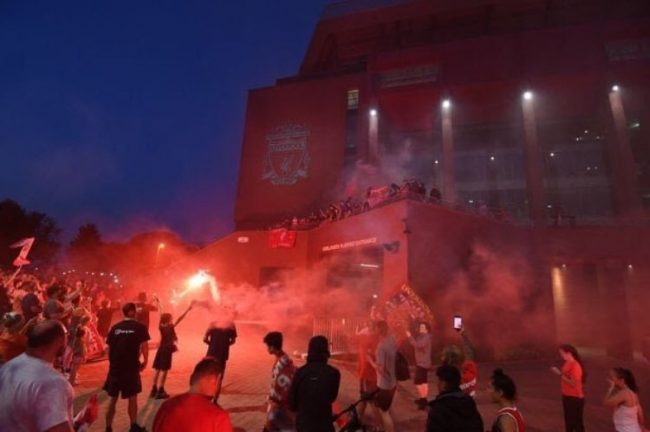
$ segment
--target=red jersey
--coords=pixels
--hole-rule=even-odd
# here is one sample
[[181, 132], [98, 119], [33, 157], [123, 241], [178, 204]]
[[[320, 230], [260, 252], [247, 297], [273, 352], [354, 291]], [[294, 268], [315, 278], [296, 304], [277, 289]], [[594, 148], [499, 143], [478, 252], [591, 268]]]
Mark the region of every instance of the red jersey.
[[288, 405], [288, 397], [294, 375], [296, 369], [292, 361], [286, 353], [283, 353], [276, 361], [272, 369], [272, 378], [269, 399], [279, 405], [284, 406]]
[[516, 425], [516, 432], [525, 432], [525, 425], [524, 421], [523, 416], [519, 410], [515, 407], [511, 408], [509, 407], [500, 409], [497, 413], [497, 417], [492, 428], [492, 432], [501, 432], [499, 424], [499, 419], [504, 416], [509, 417], [513, 419]]
[[477, 364], [471, 360], [467, 360], [462, 364], [461, 371], [461, 382], [460, 389], [466, 394], [470, 396], [475, 397], [477, 384], [478, 372]]
[[378, 336], [374, 334], [368, 333], [364, 334], [362, 333], [357, 335], [358, 341], [358, 377], [363, 380], [370, 382], [376, 382], [376, 371], [370, 364], [367, 359], [368, 353], [369, 351], [374, 353], [376, 350], [378, 342]]
[[566, 361], [563, 365], [561, 371], [563, 376], [569, 378], [574, 382], [574, 386], [571, 385], [563, 379], [561, 379], [561, 391], [562, 395], [571, 397], [584, 398], [583, 385], [583, 372], [582, 368], [578, 362], [574, 360], [570, 361]]
[[152, 430], [154, 432], [233, 432], [233, 428], [228, 413], [221, 408], [213, 404], [206, 396], [195, 394], [186, 393], [169, 399], [162, 404], [155, 417]]

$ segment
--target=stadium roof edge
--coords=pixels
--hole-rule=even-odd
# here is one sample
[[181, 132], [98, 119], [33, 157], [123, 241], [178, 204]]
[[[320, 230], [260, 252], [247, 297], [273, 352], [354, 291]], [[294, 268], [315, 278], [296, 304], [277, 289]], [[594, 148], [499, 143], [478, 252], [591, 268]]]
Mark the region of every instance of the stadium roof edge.
[[411, 3], [418, 0], [334, 0], [327, 5], [326, 5], [321, 15], [320, 19], [325, 20], [370, 10]]

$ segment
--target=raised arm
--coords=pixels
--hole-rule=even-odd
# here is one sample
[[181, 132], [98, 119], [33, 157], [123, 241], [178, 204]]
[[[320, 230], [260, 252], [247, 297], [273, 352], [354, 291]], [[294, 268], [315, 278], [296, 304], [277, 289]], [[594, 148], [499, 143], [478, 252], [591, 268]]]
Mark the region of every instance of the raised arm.
[[465, 331], [463, 327], [459, 332], [461, 336], [462, 342], [462, 346], [464, 353], [466, 359], [471, 360], [475, 360], [475, 349]]
[[624, 392], [617, 391], [613, 384], [610, 383], [610, 386], [603, 400], [603, 405], [611, 407], [616, 407], [626, 402], [626, 398]]
[[158, 311], [160, 316], [162, 315], [163, 311], [163, 309], [159, 298], [155, 294], [151, 297], [153, 297], [153, 305], [151, 309], [151, 310], [156, 311]]
[[182, 321], [192, 308], [194, 304], [190, 304], [190, 305], [183, 314], [180, 315], [176, 321], [175, 320], [174, 326], [176, 326]]

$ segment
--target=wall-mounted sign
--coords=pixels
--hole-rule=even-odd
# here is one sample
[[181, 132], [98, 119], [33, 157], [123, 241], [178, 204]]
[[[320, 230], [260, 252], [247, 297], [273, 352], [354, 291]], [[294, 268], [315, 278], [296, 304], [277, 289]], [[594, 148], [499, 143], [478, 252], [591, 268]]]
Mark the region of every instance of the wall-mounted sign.
[[262, 180], [270, 181], [274, 185], [290, 185], [294, 184], [301, 178], [307, 178], [310, 159], [308, 151], [308, 140], [310, 133], [309, 129], [301, 125], [293, 124], [287, 124], [274, 129], [266, 136], [267, 146], [267, 150], [263, 166]]
[[437, 65], [424, 65], [420, 66], [386, 71], [378, 74], [378, 84], [380, 88], [388, 88], [427, 83], [437, 82], [441, 68]]
[[351, 241], [329, 245], [322, 247], [322, 251], [325, 252], [343, 249], [354, 247], [362, 246], [372, 244], [377, 244], [377, 240], [376, 236], [371, 238], [363, 239], [359, 240]]

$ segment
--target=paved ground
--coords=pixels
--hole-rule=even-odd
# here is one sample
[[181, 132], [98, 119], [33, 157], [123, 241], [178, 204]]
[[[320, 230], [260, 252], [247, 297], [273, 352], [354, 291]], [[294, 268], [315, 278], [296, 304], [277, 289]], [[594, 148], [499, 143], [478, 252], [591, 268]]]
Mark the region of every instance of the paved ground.
[[[265, 329], [249, 325], [238, 327], [240, 337], [231, 352], [220, 403], [230, 414], [237, 432], [258, 432], [262, 430], [266, 398], [273, 359], [266, 352], [265, 347], [261, 342]], [[517, 382], [521, 395], [519, 405], [527, 420], [527, 430], [531, 432], [557, 432], [563, 429], [558, 379], [548, 371], [550, 363], [538, 361], [501, 365]], [[606, 389], [606, 370], [615, 363], [605, 358], [592, 358], [587, 360], [588, 382], [586, 387], [587, 403], [585, 414], [587, 432], [612, 431], [610, 411], [598, 405]], [[194, 365], [206, 351], [198, 335], [180, 334], [180, 351], [175, 354], [173, 371], [169, 375], [166, 389], [171, 395], [187, 391], [189, 376]], [[83, 366], [76, 391], [75, 410], [84, 404], [90, 395], [99, 391], [100, 417], [90, 431], [103, 431], [105, 426], [104, 417], [107, 405], [107, 395], [100, 391], [107, 368], [107, 362], [103, 361]], [[415, 388], [410, 382], [400, 384], [393, 408], [397, 432], [424, 431], [426, 413], [416, 410], [412, 401], [415, 395]], [[146, 391], [140, 395], [140, 423], [150, 428], [161, 401], [146, 399], [153, 377], [150, 367], [143, 373], [143, 384]], [[340, 402], [343, 407], [354, 400], [358, 391], [353, 365], [337, 364], [342, 373], [342, 385], [340, 395]], [[650, 397], [646, 389], [650, 389], [650, 375], [647, 367], [638, 363], [631, 365], [638, 377], [646, 410], [650, 410]], [[493, 420], [494, 406], [490, 404], [487, 394], [483, 391], [478, 394], [477, 401], [487, 429]], [[128, 419], [125, 401], [120, 401], [113, 431], [128, 431]], [[481, 364], [480, 391], [485, 388], [489, 374], [496, 364]], [[288, 342], [287, 352], [306, 346], [306, 340], [297, 347]], [[433, 396], [435, 382], [433, 377], [431, 391]], [[150, 354], [150, 365], [153, 360], [154, 350]]]

